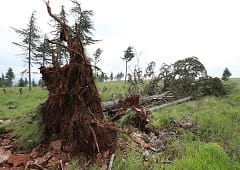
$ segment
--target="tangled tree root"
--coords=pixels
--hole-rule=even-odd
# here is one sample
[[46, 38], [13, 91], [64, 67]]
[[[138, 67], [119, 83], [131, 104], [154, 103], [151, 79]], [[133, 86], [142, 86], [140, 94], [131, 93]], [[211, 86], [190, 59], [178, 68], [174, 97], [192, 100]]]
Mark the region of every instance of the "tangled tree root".
[[[49, 2], [46, 2], [47, 9], [50, 16], [56, 20], [60, 24], [63, 29], [67, 45], [65, 48], [69, 50], [70, 60], [69, 64], [67, 64], [61, 67], [52, 51], [53, 65], [51, 68], [41, 67], [40, 71], [42, 75], [43, 81], [49, 91], [49, 96], [47, 101], [42, 106], [41, 113], [42, 111], [42, 121], [45, 127], [44, 132], [46, 139], [50, 139], [53, 135], [58, 138], [62, 138], [66, 146], [69, 146], [69, 151], [74, 154], [82, 152], [89, 156], [93, 156], [100, 152], [103, 152], [107, 150], [114, 152], [116, 145], [117, 132], [113, 123], [106, 122], [102, 113], [101, 102], [93, 77], [91, 65], [84, 53], [84, 49], [81, 41], [78, 36], [69, 31], [71, 29], [56, 16], [51, 13], [51, 9], [49, 6]], [[49, 41], [51, 43], [55, 42]]]
[[143, 106], [140, 105], [140, 95], [131, 95], [123, 100], [119, 100], [118, 105], [117, 103], [116, 109], [110, 110], [108, 113], [111, 118], [110, 119], [110, 120], [115, 121], [121, 119], [124, 115], [128, 114], [128, 110], [130, 110], [135, 113], [130, 117], [129, 123], [133, 126], [147, 133], [155, 131], [153, 130], [155, 129], [151, 126], [150, 121], [148, 118], [149, 112], [149, 110]]

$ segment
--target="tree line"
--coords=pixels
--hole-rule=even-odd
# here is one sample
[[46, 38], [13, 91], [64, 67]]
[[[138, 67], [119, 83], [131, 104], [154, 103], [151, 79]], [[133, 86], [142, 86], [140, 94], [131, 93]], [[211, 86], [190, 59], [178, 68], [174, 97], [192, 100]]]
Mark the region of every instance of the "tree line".
[[[24, 78], [22, 77], [15, 83], [14, 84], [15, 74], [12, 68], [10, 67], [9, 67], [7, 72], [4, 74], [3, 72], [0, 78], [0, 87], [10, 87], [14, 86], [23, 87], [27, 87], [29, 83], [27, 78], [26, 77]], [[42, 84], [41, 78], [37, 83], [33, 78], [31, 84], [34, 87], [39, 86], [43, 85]]]
[[[19, 85], [23, 85], [24, 83], [28, 82], [29, 91], [35, 82], [32, 78], [32, 67], [34, 66], [43, 67], [48, 66], [52, 66], [53, 60], [57, 60], [61, 65], [67, 64], [69, 61], [69, 55], [63, 41], [65, 40], [65, 36], [60, 24], [54, 21], [50, 21], [50, 25], [51, 25], [53, 29], [50, 34], [46, 34], [42, 35], [39, 27], [37, 23], [36, 11], [33, 11], [31, 15], [25, 28], [11, 28], [16, 32], [19, 37], [19, 41], [12, 43], [19, 47], [23, 50], [24, 61], [26, 64], [26, 68], [22, 72], [22, 74], [27, 74], [28, 78], [24, 80], [21, 77]], [[72, 6], [68, 12], [67, 11], [64, 6], [61, 6], [58, 16], [63, 22], [69, 22], [66, 18], [66, 16], [71, 17], [74, 22], [71, 27], [72, 32], [74, 32], [82, 41], [84, 46], [94, 44], [101, 40], [93, 39], [94, 24], [91, 18], [95, 13], [91, 10], [83, 10], [81, 4], [76, 0], [71, 0]], [[101, 59], [101, 55], [104, 51], [100, 48], [96, 49], [96, 50], [89, 59], [92, 61], [95, 77], [95, 79], [99, 81], [116, 80], [121, 80], [124, 76], [125, 83], [126, 85], [128, 79], [130, 79], [131, 74], [128, 73], [128, 64], [136, 55], [136, 49], [132, 46], [128, 46], [126, 50], [123, 53], [123, 57], [120, 58], [125, 62], [125, 73], [121, 72], [118, 73], [114, 76], [112, 72], [109, 76], [105, 73], [99, 68], [97, 66]], [[223, 79], [230, 77], [231, 75], [230, 71], [227, 69], [223, 76]], [[10, 80], [3, 83], [8, 86], [12, 85]], [[1, 81], [5, 80], [2, 76]], [[54, 39], [49, 41], [49, 38]], [[54, 40], [54, 43], [49, 42]]]
[[[63, 30], [60, 24], [54, 21], [50, 21], [50, 25], [51, 25], [53, 29], [50, 34], [46, 35], [42, 35], [39, 27], [37, 23], [36, 11], [33, 11], [25, 28], [15, 28], [11, 27], [18, 35], [20, 40], [12, 43], [14, 44], [22, 49], [24, 58], [24, 62], [26, 63], [26, 68], [21, 72], [28, 75], [28, 84], [29, 90], [31, 90], [32, 84], [32, 67], [38, 64], [38, 67], [47, 66], [52, 66], [52, 55], [62, 65], [63, 65], [69, 62], [69, 55], [65, 47], [63, 42], [65, 38]], [[63, 22], [69, 22], [65, 16], [72, 17], [74, 22], [71, 27], [72, 31], [79, 37], [85, 46], [97, 43], [99, 40], [94, 39], [93, 36], [94, 25], [91, 18], [95, 13], [91, 10], [83, 10], [81, 4], [76, 0], [71, 0], [72, 6], [68, 12], [66, 10], [64, 6], [61, 6], [60, 11], [57, 15]], [[121, 80], [125, 75], [125, 84], [127, 77], [127, 65], [130, 60], [134, 57], [133, 47], [129, 46], [125, 52], [124, 50], [124, 55], [122, 58], [125, 62], [125, 73], [119, 72], [114, 77], [112, 72], [109, 76], [96, 66], [101, 61], [100, 57], [103, 51], [100, 47], [95, 51], [90, 59], [92, 60], [95, 75], [97, 80], [102, 81], [111, 80]], [[54, 43], [50, 43], [49, 37], [53, 38]]]
[[[41, 66], [39, 67], [46, 66], [52, 66], [52, 55], [61, 65], [68, 63], [69, 59], [69, 56], [63, 42], [65, 37], [62, 29], [60, 24], [54, 21], [50, 21], [50, 25], [51, 25], [53, 29], [49, 35], [41, 35], [40, 27], [37, 24], [36, 11], [33, 11], [25, 28], [12, 28], [18, 35], [20, 40], [17, 42], [12, 42], [16, 45], [22, 49], [24, 57], [24, 62], [27, 63], [27, 67], [25, 69], [22, 73], [28, 74], [28, 84], [29, 90], [31, 90], [32, 84], [32, 67], [36, 65]], [[71, 0], [72, 6], [68, 12], [66, 12], [65, 8], [66, 7], [62, 6], [58, 15], [60, 19], [64, 22], [68, 22], [65, 16], [69, 15], [73, 17], [74, 23], [71, 28], [76, 35], [83, 41], [84, 45], [88, 45], [93, 44], [100, 40], [93, 39], [93, 35], [92, 31], [94, 30], [94, 26], [91, 18], [93, 15], [93, 10], [83, 10], [80, 3], [76, 0]], [[49, 37], [54, 40], [54, 45], [49, 43]]]

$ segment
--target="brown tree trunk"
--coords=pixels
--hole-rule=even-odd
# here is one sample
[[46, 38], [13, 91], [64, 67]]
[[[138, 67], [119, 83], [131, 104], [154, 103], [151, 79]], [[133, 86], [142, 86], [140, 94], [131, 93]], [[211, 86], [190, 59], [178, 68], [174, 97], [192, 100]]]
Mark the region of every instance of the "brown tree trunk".
[[[81, 41], [78, 36], [73, 35], [69, 30], [71, 29], [57, 17], [51, 13], [51, 9], [49, 6], [49, 2], [46, 2], [47, 9], [50, 16], [56, 20], [62, 26], [67, 43], [67, 47], [70, 57], [70, 63], [60, 67], [60, 66], [53, 52], [53, 67], [49, 68], [43, 67], [39, 70], [42, 74], [43, 81], [49, 91], [49, 96], [47, 101], [42, 106], [41, 113], [42, 111], [42, 120], [45, 127], [44, 132], [46, 138], [50, 139], [53, 135], [59, 138], [63, 138], [66, 146], [69, 146], [72, 153], [77, 153], [82, 152], [89, 156], [97, 155], [97, 153], [106, 151], [115, 152], [117, 132], [113, 123], [106, 122], [102, 113], [101, 102], [93, 77], [91, 65], [84, 53], [84, 49]], [[55, 42], [49, 41], [51, 43]]]
[[[172, 93], [168, 92], [163, 92], [165, 93], [149, 96], [144, 96], [139, 99], [139, 104], [142, 105], [146, 105], [154, 103], [154, 102], [160, 104], [172, 101], [175, 99], [176, 99], [174, 95]], [[116, 109], [118, 106], [119, 100], [113, 100], [111, 101], [105, 101], [101, 103], [103, 110], [103, 111], [107, 112], [105, 111], [110, 111]]]

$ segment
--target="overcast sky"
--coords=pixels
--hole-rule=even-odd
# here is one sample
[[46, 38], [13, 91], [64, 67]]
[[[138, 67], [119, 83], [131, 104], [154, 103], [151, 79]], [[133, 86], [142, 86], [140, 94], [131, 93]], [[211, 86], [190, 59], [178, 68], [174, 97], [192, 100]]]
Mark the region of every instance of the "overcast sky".
[[[134, 46], [137, 52], [140, 66], [144, 69], [150, 61], [155, 61], [158, 68], [164, 63], [171, 64], [178, 60], [188, 57], [195, 56], [204, 64], [210, 76], [222, 77], [221, 76], [225, 67], [228, 67], [232, 74], [232, 77], [240, 77], [240, 9], [240, 0], [123, 0], [119, 1], [109, 0], [79, 0], [83, 9], [90, 9], [94, 11], [93, 21], [95, 26], [94, 38], [103, 40], [101, 42], [87, 47], [87, 54], [91, 57], [94, 51], [99, 48], [103, 49], [103, 51], [99, 65], [105, 73], [124, 71], [124, 62], [120, 59], [123, 55], [128, 46]], [[0, 11], [0, 73], [5, 73], [9, 67], [12, 67], [17, 76], [20, 76], [19, 72], [24, 69], [23, 57], [18, 55], [22, 51], [12, 44], [13, 41], [19, 41], [18, 36], [9, 26], [17, 28], [25, 28], [33, 10], [36, 10], [37, 22], [43, 33], [47, 33], [49, 29], [48, 25], [50, 18], [47, 13], [45, 5], [42, 0], [7, 0], [1, 2]], [[67, 11], [72, 5], [70, 0], [50, 0], [50, 5], [53, 13], [59, 13], [61, 5], [64, 5]], [[137, 62], [137, 57], [131, 61], [131, 69]]]

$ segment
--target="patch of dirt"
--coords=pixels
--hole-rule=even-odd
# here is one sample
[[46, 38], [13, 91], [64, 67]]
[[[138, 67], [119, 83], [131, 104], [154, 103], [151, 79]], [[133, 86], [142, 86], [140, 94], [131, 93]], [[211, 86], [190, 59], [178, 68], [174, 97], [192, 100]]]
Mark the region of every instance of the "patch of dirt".
[[[30, 150], [20, 151], [14, 151], [12, 147], [15, 140], [11, 135], [11, 131], [0, 134], [0, 170], [14, 170], [12, 169], [26, 170], [30, 169], [45, 170], [48, 168], [63, 169], [67, 169], [73, 157], [71, 155], [70, 149], [68, 145], [64, 145], [62, 140], [56, 140], [52, 141], [48, 144], [40, 144], [34, 148]], [[82, 160], [86, 160], [86, 164], [81, 166], [86, 169], [90, 162], [94, 162], [100, 165], [105, 166], [111, 155], [111, 153], [109, 150], [98, 154], [93, 158], [88, 160], [85, 159], [85, 153], [78, 155], [78, 158], [82, 157]]]

